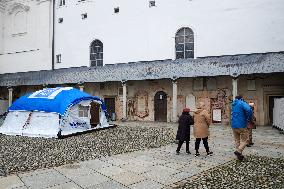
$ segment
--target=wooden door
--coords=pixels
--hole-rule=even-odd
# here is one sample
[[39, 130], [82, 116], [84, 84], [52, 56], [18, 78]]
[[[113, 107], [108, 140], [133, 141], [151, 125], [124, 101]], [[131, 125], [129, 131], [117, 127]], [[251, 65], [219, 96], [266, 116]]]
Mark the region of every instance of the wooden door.
[[165, 92], [161, 91], [157, 92], [154, 98], [154, 119], [155, 121], [166, 122], [167, 120], [167, 94]]
[[111, 118], [112, 116], [112, 114], [115, 113], [115, 98], [106, 98], [104, 99], [107, 110], [108, 113]]
[[95, 102], [91, 102], [91, 106], [90, 111], [91, 116], [90, 123], [92, 127], [93, 127], [100, 123], [99, 119], [100, 109], [100, 104], [99, 104]]

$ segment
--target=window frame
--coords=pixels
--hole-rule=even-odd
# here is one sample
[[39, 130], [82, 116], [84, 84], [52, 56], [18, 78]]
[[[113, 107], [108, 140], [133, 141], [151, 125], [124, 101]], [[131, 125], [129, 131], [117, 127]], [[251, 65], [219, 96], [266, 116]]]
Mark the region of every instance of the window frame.
[[149, 3], [149, 7], [152, 8], [150, 7], [155, 7], [156, 5], [156, 1], [154, 0], [150, 0]]
[[59, 7], [65, 6], [66, 5], [65, 2], [66, 4], [65, 0], [59, 0]]
[[[179, 29], [178, 30], [175, 35], [175, 55], [176, 59], [183, 59], [190, 58], [194, 58], [194, 33], [192, 29], [188, 27], [183, 27]], [[182, 46], [182, 50], [181, 48]]]
[[56, 63], [61, 63], [62, 59], [62, 58], [61, 54], [57, 54], [56, 57]]
[[[90, 45], [90, 67], [96, 67], [105, 65], [103, 63], [103, 44], [101, 40], [97, 39], [96, 39], [92, 41]], [[93, 65], [93, 62], [95, 62], [95, 65]], [[99, 44], [94, 44], [97, 42]], [[93, 49], [97, 49], [97, 51], [95, 50]], [[100, 48], [101, 50], [101, 51], [99, 50]], [[94, 57], [94, 59], [91, 58]]]
[[78, 106], [78, 117], [83, 118], [89, 118], [90, 116], [90, 106], [88, 105], [85, 106], [80, 104]]

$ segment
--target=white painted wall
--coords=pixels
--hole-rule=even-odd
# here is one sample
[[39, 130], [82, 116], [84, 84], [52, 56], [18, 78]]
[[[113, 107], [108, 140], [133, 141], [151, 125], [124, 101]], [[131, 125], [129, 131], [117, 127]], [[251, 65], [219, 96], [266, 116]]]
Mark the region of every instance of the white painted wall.
[[3, 52], [3, 39], [4, 41], [3, 34], [3, 28], [4, 12], [4, 7], [3, 2], [0, 2], [0, 54], [4, 53]]
[[[156, 7], [149, 8], [149, 0], [88, 0], [81, 2], [75, 1], [66, 1], [66, 5], [61, 7], [56, 4], [55, 49], [55, 54], [62, 54], [62, 63], [55, 64], [55, 68], [85, 66], [89, 66], [89, 45], [94, 39], [98, 39], [102, 41], [104, 45], [104, 64], [108, 64], [137, 61], [144, 61], [162, 59], [175, 59], [174, 38], [175, 34], [180, 27], [189, 27], [193, 29], [195, 36], [195, 57], [227, 55], [234, 54], [242, 54], [277, 51], [284, 51], [284, 45], [284, 0], [156, 0]], [[82, 13], [87, 13], [89, 18], [82, 20], [81, 18]], [[117, 15], [113, 12], [115, 7], [119, 7], [120, 11]], [[57, 19], [61, 17], [65, 20], [60, 25]]]
[[2, 52], [0, 56], [0, 74], [5, 73], [9, 73], [31, 71], [46, 70], [51, 69], [52, 49], [52, 0], [11, 0], [6, 2], [4, 9], [4, 17], [1, 19], [0, 23], [3, 28], [3, 37], [1, 42], [2, 48]]

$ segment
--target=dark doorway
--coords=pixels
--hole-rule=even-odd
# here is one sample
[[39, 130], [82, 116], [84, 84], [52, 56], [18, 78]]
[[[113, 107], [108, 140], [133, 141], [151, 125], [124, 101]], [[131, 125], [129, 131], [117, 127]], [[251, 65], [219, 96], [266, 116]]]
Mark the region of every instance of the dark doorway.
[[111, 118], [113, 118], [113, 113], [115, 113], [115, 98], [106, 98], [104, 99], [107, 110], [108, 113]]
[[100, 104], [99, 104], [95, 102], [91, 102], [91, 106], [90, 111], [91, 116], [90, 123], [92, 127], [95, 127], [98, 123], [99, 125], [99, 120], [100, 108]]
[[284, 96], [269, 96], [269, 124], [272, 125], [273, 123], [273, 115], [274, 101], [275, 98], [283, 98]]
[[156, 93], [154, 99], [154, 119], [155, 121], [166, 122], [167, 120], [167, 94], [165, 92], [161, 91], [160, 91]]

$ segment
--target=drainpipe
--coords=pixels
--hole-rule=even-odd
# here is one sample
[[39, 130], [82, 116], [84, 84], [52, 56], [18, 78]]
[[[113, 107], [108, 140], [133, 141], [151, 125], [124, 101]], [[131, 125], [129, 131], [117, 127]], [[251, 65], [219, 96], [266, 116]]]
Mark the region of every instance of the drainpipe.
[[52, 70], [54, 70], [55, 64], [54, 59], [54, 55], [55, 39], [55, 0], [53, 0], [52, 3], [52, 10], [53, 8], [52, 15], [52, 21], [53, 19], [52, 24]]

